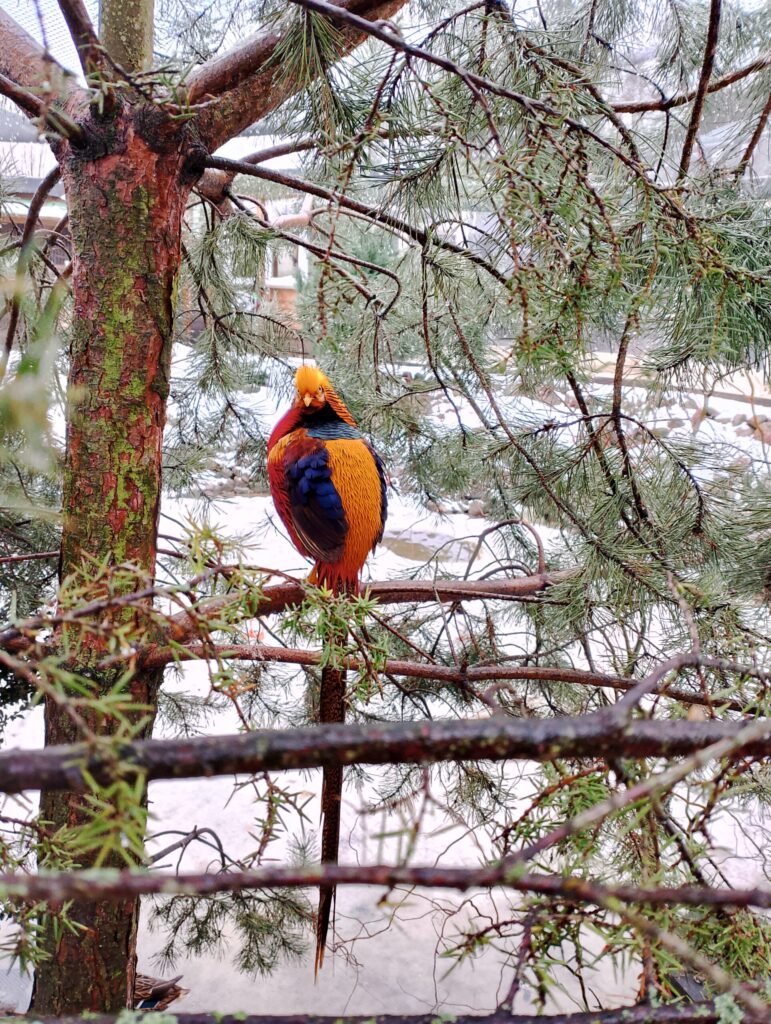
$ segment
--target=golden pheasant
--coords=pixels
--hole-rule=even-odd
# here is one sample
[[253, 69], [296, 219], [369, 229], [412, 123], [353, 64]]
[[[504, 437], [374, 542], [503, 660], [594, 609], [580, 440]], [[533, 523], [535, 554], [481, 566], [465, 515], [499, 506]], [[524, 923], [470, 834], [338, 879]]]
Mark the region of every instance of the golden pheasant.
[[[292, 406], [275, 427], [268, 441], [268, 468], [270, 487], [275, 506], [298, 552], [315, 562], [309, 580], [337, 593], [358, 593], [360, 573], [366, 558], [382, 538], [387, 511], [386, 481], [383, 463], [369, 442], [363, 437], [347, 407], [325, 375], [317, 367], [300, 366], [295, 377], [296, 396]], [[340, 804], [343, 774], [341, 765], [324, 768], [322, 792], [322, 863], [337, 863], [340, 826]], [[345, 671], [327, 666], [322, 671], [319, 718], [322, 723], [343, 722], [345, 711]], [[320, 887], [316, 939], [316, 972], [322, 966], [334, 897], [334, 886]]]

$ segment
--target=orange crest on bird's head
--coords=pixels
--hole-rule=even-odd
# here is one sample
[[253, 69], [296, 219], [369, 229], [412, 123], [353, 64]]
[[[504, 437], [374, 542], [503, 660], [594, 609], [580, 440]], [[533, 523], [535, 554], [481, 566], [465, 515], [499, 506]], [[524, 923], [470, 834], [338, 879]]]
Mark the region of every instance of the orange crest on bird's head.
[[320, 410], [326, 403], [345, 422], [356, 427], [355, 420], [327, 377], [318, 367], [311, 365], [301, 365], [296, 372], [295, 379], [296, 396], [295, 404], [299, 409]]
[[331, 390], [330, 382], [326, 376], [318, 367], [310, 365], [303, 365], [298, 368], [295, 377], [295, 385], [297, 393], [296, 404], [301, 407], [318, 409], [324, 406], [327, 399], [327, 391]]

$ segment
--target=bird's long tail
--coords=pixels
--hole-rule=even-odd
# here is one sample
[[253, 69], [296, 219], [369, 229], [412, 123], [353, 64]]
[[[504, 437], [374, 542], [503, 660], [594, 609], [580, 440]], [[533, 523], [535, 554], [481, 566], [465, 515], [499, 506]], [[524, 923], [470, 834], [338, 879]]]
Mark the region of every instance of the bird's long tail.
[[[324, 767], [321, 802], [322, 826], [321, 857], [322, 864], [336, 864], [338, 860], [343, 774], [342, 765]], [[328, 666], [322, 669], [319, 718], [321, 723], [343, 722], [345, 715], [345, 670]], [[320, 886], [319, 899], [316, 934], [315, 974], [323, 965], [325, 950], [335, 897], [335, 886]]]

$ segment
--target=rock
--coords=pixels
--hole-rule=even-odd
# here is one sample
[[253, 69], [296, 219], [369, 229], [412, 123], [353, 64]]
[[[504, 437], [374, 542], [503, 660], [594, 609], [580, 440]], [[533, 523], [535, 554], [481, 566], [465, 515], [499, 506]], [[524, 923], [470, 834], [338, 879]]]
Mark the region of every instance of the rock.
[[697, 432], [704, 420], [708, 415], [708, 410], [704, 408], [697, 408], [690, 420], [693, 432]]
[[759, 426], [755, 429], [754, 433], [757, 439], [761, 441], [765, 445], [771, 445], [771, 422], [767, 421], [759, 424]]
[[742, 413], [738, 413], [734, 415], [731, 421], [732, 425], [738, 426], [746, 422], [747, 418], [746, 414]]
[[467, 513], [470, 517], [483, 518], [485, 514], [484, 502], [479, 499], [473, 499], [468, 503]]
[[741, 426], [736, 431], [736, 435], [746, 437], [752, 436], [754, 432], [750, 427], [746, 426]]
[[674, 417], [669, 420], [667, 425], [671, 429], [676, 429], [685, 425], [685, 421], [681, 418], [677, 417]]
[[767, 416], [756, 414], [746, 419], [747, 424], [754, 429], [760, 429], [761, 425], [769, 421]]

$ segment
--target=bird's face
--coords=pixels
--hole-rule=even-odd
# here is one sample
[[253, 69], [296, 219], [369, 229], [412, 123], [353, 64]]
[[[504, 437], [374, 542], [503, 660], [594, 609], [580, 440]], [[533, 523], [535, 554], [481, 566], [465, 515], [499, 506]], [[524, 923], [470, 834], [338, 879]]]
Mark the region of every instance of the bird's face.
[[303, 366], [298, 369], [295, 380], [296, 393], [295, 406], [302, 409], [313, 410], [320, 410], [326, 403], [325, 386], [327, 382], [326, 378], [317, 367]]

